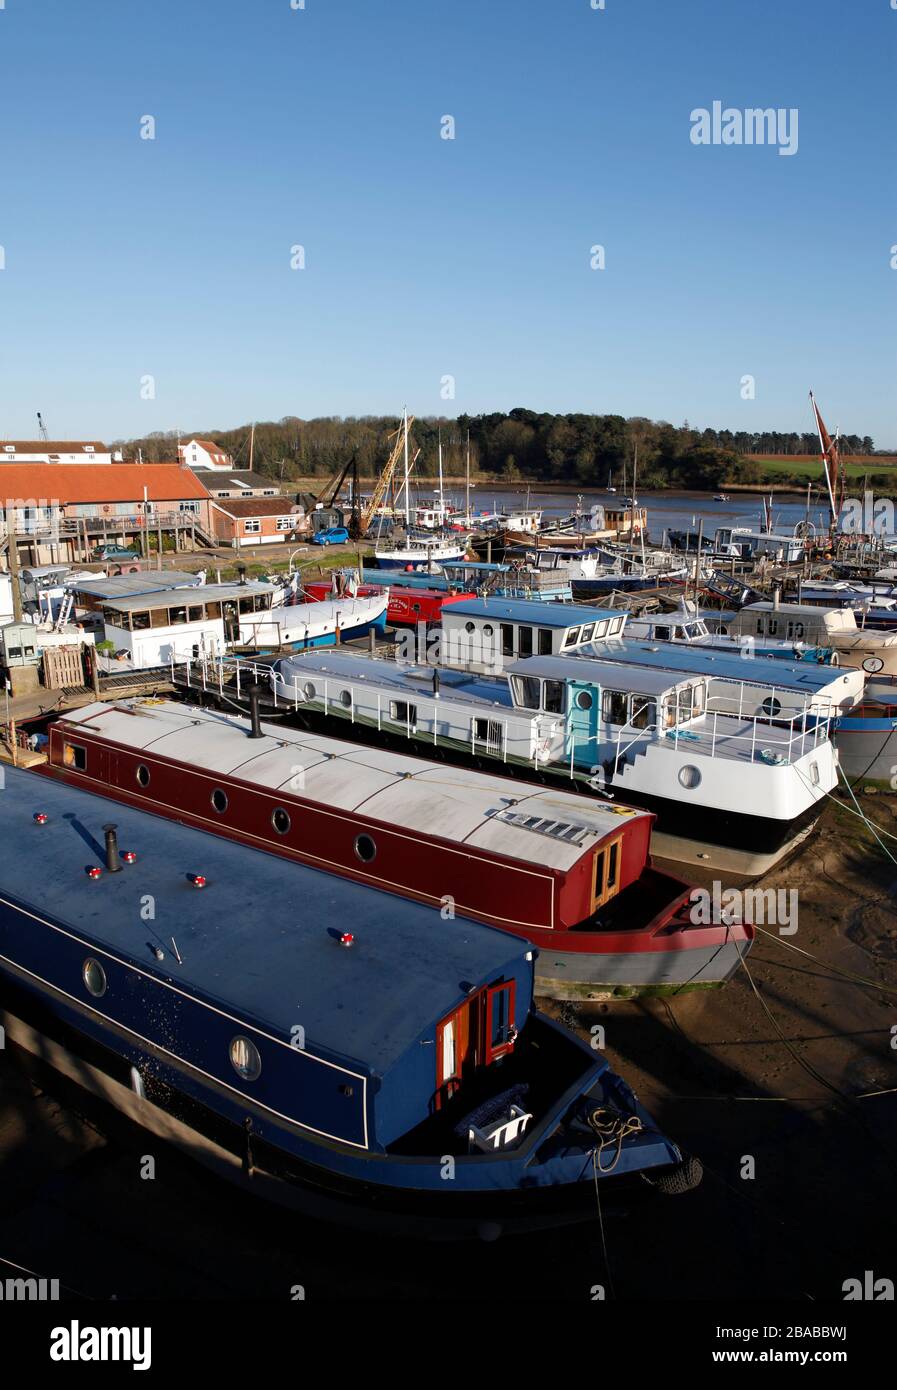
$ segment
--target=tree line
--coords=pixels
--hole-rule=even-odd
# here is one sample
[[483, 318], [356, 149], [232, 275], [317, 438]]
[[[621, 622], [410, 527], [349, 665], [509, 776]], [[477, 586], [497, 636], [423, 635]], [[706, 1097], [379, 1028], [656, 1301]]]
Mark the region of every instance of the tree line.
[[[414, 476], [432, 478], [436, 475], [438, 442], [441, 437], [445, 476], [463, 476], [469, 440], [471, 476], [513, 482], [567, 483], [588, 489], [603, 488], [612, 472], [615, 487], [622, 488], [624, 465], [629, 489], [636, 459], [639, 488], [716, 489], [726, 484], [763, 482], [767, 470], [751, 454], [788, 455], [819, 454], [818, 438], [812, 433], [767, 431], [755, 432], [691, 428], [687, 421], [680, 426], [640, 417], [578, 413], [559, 415], [517, 408], [507, 412], [414, 420], [411, 449], [421, 449]], [[122, 443], [126, 458], [155, 462], [176, 460], [178, 439], [209, 438], [233, 456], [235, 467], [249, 467], [251, 447], [253, 470], [287, 485], [298, 478], [324, 478], [334, 475], [354, 454], [361, 478], [372, 478], [380, 472], [392, 446], [389, 437], [401, 424], [395, 417], [286, 417], [277, 422], [256, 422], [252, 444], [249, 424], [225, 431], [165, 432]], [[841, 436], [842, 454], [871, 455], [875, 449], [872, 437], [851, 434]], [[804, 481], [800, 474], [777, 470], [777, 482]]]

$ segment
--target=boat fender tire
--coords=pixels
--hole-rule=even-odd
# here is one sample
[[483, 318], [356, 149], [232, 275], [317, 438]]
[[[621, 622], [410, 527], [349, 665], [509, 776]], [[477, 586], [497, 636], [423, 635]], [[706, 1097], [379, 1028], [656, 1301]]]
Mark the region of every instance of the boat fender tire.
[[693, 1155], [686, 1155], [679, 1164], [667, 1171], [651, 1176], [646, 1175], [647, 1181], [660, 1192], [668, 1196], [680, 1195], [696, 1188], [701, 1183], [703, 1176], [703, 1167], [699, 1159]]

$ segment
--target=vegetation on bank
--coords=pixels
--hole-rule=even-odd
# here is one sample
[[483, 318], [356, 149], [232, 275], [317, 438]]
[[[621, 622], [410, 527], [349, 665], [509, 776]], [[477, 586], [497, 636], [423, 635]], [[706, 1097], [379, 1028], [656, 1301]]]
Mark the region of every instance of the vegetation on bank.
[[[808, 475], [819, 476], [818, 443], [815, 434], [714, 430], [615, 415], [573, 414], [557, 415], [517, 408], [507, 413], [414, 420], [413, 447], [421, 449], [415, 476], [432, 478], [436, 471], [438, 440], [441, 434], [445, 475], [464, 475], [469, 434], [471, 475], [502, 483], [566, 484], [591, 489], [606, 486], [610, 472], [617, 487], [622, 487], [624, 465], [631, 488], [633, 459], [637, 456], [639, 488], [712, 489], [769, 482], [804, 484]], [[307, 420], [289, 416], [277, 422], [255, 423], [252, 460], [254, 470], [286, 485], [300, 478], [328, 478], [355, 454], [360, 475], [369, 478], [378, 475], [392, 447], [389, 438], [401, 422], [391, 417], [330, 417]], [[194, 438], [194, 434], [167, 432], [124, 443], [125, 457], [154, 462], [176, 459], [178, 438]], [[246, 425], [228, 431], [198, 430], [195, 437], [212, 439], [242, 467], [249, 465], [251, 429]], [[873, 455], [875, 445], [869, 436], [842, 435], [843, 454]], [[892, 457], [880, 456], [855, 465], [859, 474], [890, 463]]]

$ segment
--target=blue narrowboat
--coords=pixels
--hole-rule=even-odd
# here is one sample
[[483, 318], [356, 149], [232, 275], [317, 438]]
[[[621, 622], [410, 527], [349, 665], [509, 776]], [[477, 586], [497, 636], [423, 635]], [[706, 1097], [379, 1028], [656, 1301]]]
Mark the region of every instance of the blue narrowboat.
[[[320, 1215], [455, 1237], [594, 1214], [595, 1182], [646, 1179], [671, 1192], [696, 1182], [700, 1168], [663, 1135], [603, 1056], [533, 1008], [534, 947], [502, 931], [255, 850], [17, 769], [6, 769], [3, 794], [4, 865], [0, 890], [0, 1018], [9, 1040], [124, 1112], [128, 1117], [254, 1191]], [[372, 848], [362, 833], [355, 848], [362, 861]]]

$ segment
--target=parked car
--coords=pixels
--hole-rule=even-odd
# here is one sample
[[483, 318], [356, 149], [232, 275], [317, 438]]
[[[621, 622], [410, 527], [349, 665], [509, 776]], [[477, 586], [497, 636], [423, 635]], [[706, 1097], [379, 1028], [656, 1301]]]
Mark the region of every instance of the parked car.
[[116, 544], [106, 544], [95, 548], [91, 554], [94, 561], [123, 560], [140, 558], [140, 551], [133, 547], [123, 547]]
[[335, 526], [321, 529], [311, 536], [311, 542], [318, 545], [343, 544], [349, 542], [349, 533], [346, 527]]

